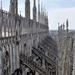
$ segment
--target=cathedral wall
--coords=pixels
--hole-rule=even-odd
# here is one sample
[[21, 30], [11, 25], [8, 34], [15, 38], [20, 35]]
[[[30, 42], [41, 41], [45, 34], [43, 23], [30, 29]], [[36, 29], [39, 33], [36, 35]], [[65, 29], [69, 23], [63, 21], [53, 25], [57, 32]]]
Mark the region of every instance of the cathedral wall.
[[[38, 48], [38, 43], [42, 41], [48, 34], [48, 26], [46, 22], [45, 21], [44, 19], [43, 22], [44, 23], [40, 23], [35, 21], [31, 19], [26, 19], [28, 18], [22, 17], [23, 16], [16, 14], [17, 15], [13, 14], [9, 13], [11, 12], [7, 12], [1, 9], [0, 10], [0, 43], [3, 48], [2, 47], [3, 53], [3, 55], [5, 55], [8, 57], [3, 57], [2, 59], [2, 63], [3, 61], [4, 63], [2, 65], [2, 69], [4, 73], [4, 69], [7, 73], [7, 71], [11, 73], [8, 74], [11, 75], [13, 72], [14, 74], [14, 71], [20, 67], [20, 57], [19, 59], [20, 54], [22, 54], [28, 57], [30, 57], [32, 54], [32, 47]], [[39, 74], [37, 71], [35, 75], [39, 75]], [[43, 62], [44, 67], [43, 65], [44, 69], [45, 67], [45, 63]], [[4, 62], [5, 59], [6, 60], [8, 61], [6, 62]], [[25, 73], [23, 74], [26, 74], [27, 70], [26, 72], [24, 71]], [[1, 68], [0, 71], [1, 73]]]

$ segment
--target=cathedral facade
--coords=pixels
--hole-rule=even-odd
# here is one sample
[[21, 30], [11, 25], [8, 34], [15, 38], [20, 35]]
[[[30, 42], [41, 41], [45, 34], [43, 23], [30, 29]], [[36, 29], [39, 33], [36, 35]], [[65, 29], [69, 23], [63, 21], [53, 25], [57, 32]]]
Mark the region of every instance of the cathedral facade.
[[31, 10], [30, 2], [31, 4], [30, 0], [25, 0], [25, 17], [22, 17], [21, 14], [19, 16], [18, 11], [18, 0], [10, 0], [10, 5], [9, 12], [3, 10], [1, 4], [0, 15], [0, 75], [56, 75], [57, 73], [57, 45], [55, 41], [49, 36], [48, 19], [48, 14], [44, 11], [40, 11], [40, 1], [38, 0], [38, 17], [37, 14], [36, 0], [34, 0], [33, 5], [33, 19], [30, 18], [30, 12], [31, 14], [30, 8]]

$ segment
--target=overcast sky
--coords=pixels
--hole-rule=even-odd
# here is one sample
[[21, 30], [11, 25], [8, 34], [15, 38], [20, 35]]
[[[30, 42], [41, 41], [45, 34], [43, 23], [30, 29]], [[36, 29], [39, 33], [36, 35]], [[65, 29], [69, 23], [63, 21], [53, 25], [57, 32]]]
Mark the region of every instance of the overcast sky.
[[[42, 4], [43, 2], [43, 7], [45, 7], [47, 9], [49, 17], [49, 28], [50, 30], [54, 29], [58, 29], [58, 23], [59, 21], [60, 25], [66, 22], [66, 19], [70, 20], [69, 21], [69, 29], [75, 29], [75, 0], [41, 0]], [[24, 6], [25, 0], [19, 0], [19, 13], [21, 10], [21, 12], [24, 17], [24, 11], [25, 13]], [[2, 0], [3, 2], [3, 9], [5, 10], [9, 10], [9, 6], [10, 0]], [[31, 9], [32, 11], [33, 1], [33, 0], [31, 0]], [[32, 12], [31, 13], [32, 15]]]

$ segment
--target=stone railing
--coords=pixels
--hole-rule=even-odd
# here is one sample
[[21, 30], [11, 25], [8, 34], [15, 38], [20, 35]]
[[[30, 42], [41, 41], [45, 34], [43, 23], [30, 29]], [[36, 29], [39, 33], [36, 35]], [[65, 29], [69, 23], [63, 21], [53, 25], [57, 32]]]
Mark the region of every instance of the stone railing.
[[20, 55], [20, 58], [22, 62], [22, 65], [25, 65], [29, 67], [33, 72], [36, 71], [42, 72], [42, 74], [50, 75], [48, 73], [48, 71], [47, 71], [40, 66], [37, 65], [39, 64], [37, 64], [31, 59], [30, 59], [24, 55]]
[[50, 59], [50, 58], [45, 55], [40, 51], [37, 49], [35, 49], [34, 46], [32, 51], [40, 57], [44, 58], [48, 63], [52, 64], [52, 66], [55, 66], [57, 64], [55, 62]]

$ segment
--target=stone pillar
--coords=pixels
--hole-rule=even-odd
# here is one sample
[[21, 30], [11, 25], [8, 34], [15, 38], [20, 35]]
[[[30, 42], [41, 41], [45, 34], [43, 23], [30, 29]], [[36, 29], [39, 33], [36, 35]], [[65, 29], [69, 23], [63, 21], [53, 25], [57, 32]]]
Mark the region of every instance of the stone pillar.
[[16, 42], [16, 47], [15, 51], [16, 55], [16, 66], [15, 64], [17, 70], [19, 67], [19, 42]]
[[2, 32], [3, 20], [3, 11], [1, 9], [1, 13], [0, 24], [0, 37], [2, 37]]
[[4, 37], [6, 37], [6, 26], [4, 26]]
[[45, 59], [42, 59], [42, 66], [45, 70]]
[[[9, 71], [8, 69], [9, 75], [11, 74], [11, 68], [10, 70], [11, 65], [11, 61], [10, 60], [11, 60], [10, 55], [10, 45], [8, 45], [8, 50], [9, 54], [9, 63], [8, 61], [9, 65]], [[8, 42], [9, 42], [9, 41], [8, 40]]]
[[8, 38], [10, 35], [10, 24], [11, 24], [9, 19], [8, 24]]
[[35, 70], [35, 75], [39, 75], [40, 74], [36, 71]]
[[0, 23], [0, 37], [2, 37], [2, 27]]
[[0, 47], [0, 75], [1, 75], [2, 71], [2, 67], [1, 69], [2, 66], [2, 63], [1, 58], [2, 60], [1, 56], [2, 58], [2, 49]]
[[10, 63], [11, 69], [11, 73], [13, 73], [13, 51], [12, 44], [10, 44]]
[[50, 70], [50, 75], [52, 75], [52, 70]]

